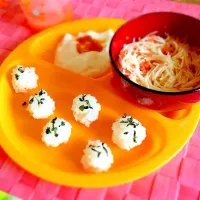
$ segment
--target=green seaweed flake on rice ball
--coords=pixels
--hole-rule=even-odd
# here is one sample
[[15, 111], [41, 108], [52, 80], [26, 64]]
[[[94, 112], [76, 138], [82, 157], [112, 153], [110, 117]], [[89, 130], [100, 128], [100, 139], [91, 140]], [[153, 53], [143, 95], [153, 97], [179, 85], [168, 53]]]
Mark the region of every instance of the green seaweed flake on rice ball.
[[12, 84], [15, 91], [17, 93], [23, 92], [27, 92], [27, 90], [33, 89], [37, 87], [37, 82], [39, 77], [38, 76], [35, 72], [35, 68], [33, 67], [23, 67], [22, 65], [18, 65], [17, 67], [12, 70]]
[[103, 172], [108, 171], [111, 166], [113, 163], [113, 157], [112, 153], [110, 149], [107, 145], [106, 143], [102, 143], [100, 140], [92, 141], [89, 140], [87, 145], [83, 152], [83, 155], [81, 159], [81, 164], [82, 164], [84, 169], [89, 172]]
[[74, 98], [72, 108], [73, 114], [76, 121], [78, 121], [88, 127], [90, 126], [90, 124], [98, 119], [99, 111], [101, 110], [101, 106], [97, 101], [97, 99], [89, 94], [82, 94]]
[[70, 137], [71, 133], [71, 131], [72, 127], [70, 123], [61, 118], [58, 118], [56, 117], [54, 118], [44, 126], [42, 134], [42, 140], [47, 146], [56, 147], [63, 143], [67, 143]]
[[125, 115], [118, 119], [113, 123], [112, 128], [113, 132], [112, 136], [112, 140], [119, 148], [123, 149], [128, 150], [128, 151], [137, 146], [141, 144], [146, 137], [146, 128], [137, 120], [130, 116], [127, 116], [125, 113]]
[[27, 109], [33, 117], [33, 118], [38, 119], [42, 119], [47, 118], [54, 113], [55, 107], [55, 103], [54, 101], [48, 94], [45, 90], [41, 89], [39, 92], [29, 98], [29, 103]]

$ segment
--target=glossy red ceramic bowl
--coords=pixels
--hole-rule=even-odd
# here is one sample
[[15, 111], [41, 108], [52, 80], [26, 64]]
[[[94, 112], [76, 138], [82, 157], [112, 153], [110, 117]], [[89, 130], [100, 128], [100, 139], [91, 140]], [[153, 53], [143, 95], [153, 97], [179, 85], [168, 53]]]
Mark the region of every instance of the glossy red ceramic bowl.
[[168, 12], [157, 12], [143, 15], [137, 18], [131, 20], [126, 23], [118, 29], [113, 38], [110, 45], [110, 54], [111, 60], [114, 70], [114, 75], [115, 87], [121, 87], [131, 98], [134, 102], [142, 106], [152, 109], [163, 111], [171, 111], [183, 109], [188, 107], [192, 104], [200, 101], [200, 88], [188, 91], [180, 92], [165, 92], [152, 90], [139, 85], [133, 82], [124, 75], [118, 68], [116, 62], [118, 59], [118, 55], [124, 44], [132, 43], [133, 38], [143, 37], [151, 32], [158, 31], [158, 34], [162, 36], [165, 33], [181, 37], [187, 36], [189, 44], [200, 48], [200, 21], [192, 17], [181, 14]]

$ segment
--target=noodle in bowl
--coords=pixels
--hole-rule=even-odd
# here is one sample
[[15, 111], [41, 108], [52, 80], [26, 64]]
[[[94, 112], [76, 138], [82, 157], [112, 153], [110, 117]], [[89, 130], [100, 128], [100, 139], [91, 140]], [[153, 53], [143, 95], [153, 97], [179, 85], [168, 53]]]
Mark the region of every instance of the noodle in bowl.
[[200, 41], [199, 37], [200, 33], [200, 21], [194, 18], [182, 14], [167, 12], [158, 12], [144, 15], [129, 21], [119, 28], [112, 40], [110, 46], [110, 56], [114, 71], [114, 81], [117, 88], [120, 85], [125, 94], [133, 97], [134, 102], [146, 107], [162, 111], [169, 111], [187, 108], [200, 100]]
[[127, 76], [131, 80], [136, 83], [150, 89], [161, 91], [170, 92], [177, 92], [189, 90], [199, 87], [200, 83], [200, 54], [200, 49], [190, 47], [190, 45], [186, 42], [184, 42], [167, 34], [166, 35], [166, 39], [157, 35], [156, 36], [156, 32], [148, 35], [138, 41], [134, 39], [133, 43], [128, 44], [120, 51], [119, 58], [119, 67], [123, 74]]

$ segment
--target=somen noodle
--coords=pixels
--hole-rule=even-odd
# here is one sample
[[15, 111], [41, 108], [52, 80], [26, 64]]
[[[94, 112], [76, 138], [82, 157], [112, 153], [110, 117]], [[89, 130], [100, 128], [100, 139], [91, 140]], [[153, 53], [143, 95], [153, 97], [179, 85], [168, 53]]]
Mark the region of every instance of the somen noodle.
[[166, 34], [166, 38], [160, 37], [154, 32], [137, 41], [134, 39], [132, 43], [125, 45], [123, 49], [120, 51], [119, 58], [119, 68], [122, 72], [125, 75], [131, 80], [136, 83], [150, 89], [167, 92], [177, 92], [190, 90], [196, 88], [200, 86], [200, 48], [198, 49], [190, 46], [186, 41]]

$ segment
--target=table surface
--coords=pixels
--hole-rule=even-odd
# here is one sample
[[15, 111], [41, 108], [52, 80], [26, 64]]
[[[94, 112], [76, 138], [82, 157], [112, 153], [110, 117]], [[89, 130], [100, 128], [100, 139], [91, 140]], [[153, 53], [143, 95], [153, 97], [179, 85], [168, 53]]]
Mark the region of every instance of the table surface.
[[[14, 163], [0, 147], [0, 189], [25, 200], [112, 200], [196, 200], [200, 199], [200, 123], [193, 136], [188, 143], [179, 154], [166, 165], [159, 170], [137, 181], [116, 187], [97, 189], [86, 189], [66, 187], [61, 186], [50, 183], [36, 177], [30, 174]], [[145, 13], [156, 11], [171, 11], [178, 12], [190, 15], [200, 19], [200, 6], [189, 4], [173, 2], [168, 0], [72, 0], [74, 16], [75, 19], [90, 17], [107, 17], [129, 19]], [[4, 60], [14, 48], [24, 40], [32, 35], [33, 31], [26, 26], [26, 21], [18, 5], [12, 0], [12, 4], [9, 9], [0, 8], [0, 63]]]

